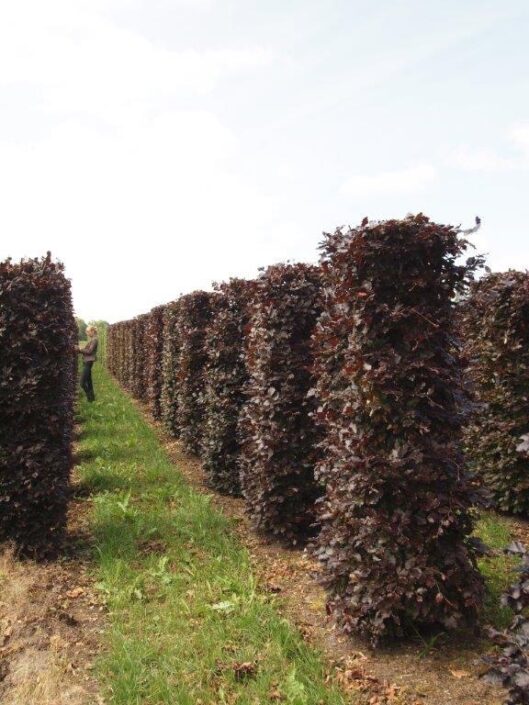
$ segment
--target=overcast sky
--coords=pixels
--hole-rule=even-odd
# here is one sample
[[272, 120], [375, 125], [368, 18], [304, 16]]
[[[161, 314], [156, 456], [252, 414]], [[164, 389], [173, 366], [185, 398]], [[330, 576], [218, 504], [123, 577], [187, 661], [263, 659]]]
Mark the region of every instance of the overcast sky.
[[48, 249], [64, 263], [72, 280], [76, 313], [87, 319], [120, 320], [229, 276], [254, 276], [259, 267], [288, 259], [316, 261], [321, 234], [340, 225], [422, 211], [438, 221], [471, 226], [476, 213], [483, 218], [483, 228], [473, 239], [493, 269], [529, 267], [529, 2], [523, 0], [19, 0], [0, 1], [0, 258], [43, 255]]

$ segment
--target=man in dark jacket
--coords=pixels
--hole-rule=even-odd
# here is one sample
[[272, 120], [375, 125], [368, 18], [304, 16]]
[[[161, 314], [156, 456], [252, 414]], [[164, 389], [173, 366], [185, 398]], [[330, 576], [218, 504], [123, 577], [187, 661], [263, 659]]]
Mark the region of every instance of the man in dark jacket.
[[80, 385], [85, 392], [89, 402], [95, 401], [95, 398], [92, 379], [92, 367], [97, 358], [96, 354], [98, 345], [97, 330], [94, 326], [88, 326], [86, 330], [89, 340], [85, 347], [78, 349], [83, 358], [83, 367], [81, 377]]

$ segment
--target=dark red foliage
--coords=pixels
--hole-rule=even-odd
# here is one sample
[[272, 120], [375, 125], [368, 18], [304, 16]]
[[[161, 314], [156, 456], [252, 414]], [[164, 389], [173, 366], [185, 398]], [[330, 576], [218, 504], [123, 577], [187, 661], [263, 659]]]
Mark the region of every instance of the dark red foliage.
[[146, 326], [145, 333], [146, 363], [146, 399], [148, 403], [150, 412], [155, 419], [160, 419], [161, 415], [162, 366], [163, 338], [163, 322], [165, 306], [159, 306], [151, 310]]
[[465, 435], [468, 457], [472, 467], [483, 479], [485, 485], [492, 493], [500, 510], [513, 513], [529, 515], [529, 427], [528, 418], [529, 396], [529, 273], [512, 271], [492, 274], [473, 284], [471, 297], [463, 305], [463, 323], [466, 341], [465, 350], [470, 362], [469, 375], [473, 382], [478, 404]]
[[107, 331], [107, 353], [105, 362], [107, 367], [113, 376], [123, 385], [122, 366], [122, 337], [123, 323], [110, 324]]
[[107, 333], [106, 348], [106, 356], [104, 359], [105, 364], [110, 373], [115, 376], [116, 354], [116, 346], [115, 333], [111, 333], [110, 330], [113, 326], [109, 326]]
[[180, 344], [178, 336], [177, 323], [179, 300], [166, 305], [164, 310], [163, 323], [162, 366], [161, 393], [161, 419], [167, 431], [175, 437], [179, 437], [177, 406], [177, 376]]
[[[127, 358], [126, 351], [125, 339], [128, 333], [128, 330], [126, 322], [121, 322], [114, 325], [110, 326], [108, 333], [109, 341], [114, 337], [115, 343], [112, 347], [115, 370], [113, 372], [123, 386], [127, 386], [126, 364]], [[107, 360], [109, 356], [107, 353]]]
[[208, 484], [213, 488], [225, 494], [239, 495], [241, 491], [239, 476], [239, 464], [240, 440], [238, 434], [238, 426], [240, 413], [244, 400], [244, 389], [248, 378], [243, 347], [245, 331], [249, 322], [248, 307], [255, 284], [251, 281], [233, 279], [228, 283], [221, 284], [217, 288], [219, 295], [216, 301], [214, 317], [208, 328], [206, 338], [207, 358], [206, 373], [206, 401], [207, 411], [204, 432], [202, 456]]
[[148, 378], [147, 380], [148, 364], [147, 329], [149, 322], [150, 314], [142, 314], [133, 319], [132, 323], [133, 339], [132, 344], [133, 366], [133, 376], [131, 386], [131, 390], [135, 398], [143, 402], [147, 402]]
[[249, 375], [247, 390], [248, 400], [245, 406], [241, 426], [242, 440], [241, 481], [250, 514], [257, 528], [292, 543], [303, 541], [314, 532], [314, 502], [321, 492], [314, 479], [314, 468], [318, 455], [317, 445], [320, 437], [311, 416], [314, 409], [314, 400], [306, 395], [315, 382], [311, 372], [313, 360], [310, 339], [321, 308], [321, 281], [319, 268], [303, 264], [270, 266], [256, 281], [251, 307], [251, 322], [247, 342], [247, 364]]
[[127, 320], [109, 326], [107, 333], [107, 357], [106, 362], [109, 369], [119, 382], [128, 390], [132, 393], [137, 385], [135, 381], [136, 369], [135, 343], [136, 339], [136, 319]]
[[514, 612], [514, 617], [509, 629], [500, 632], [492, 628], [488, 630], [489, 635], [495, 643], [500, 647], [500, 651], [484, 658], [490, 666], [484, 678], [502, 684], [510, 693], [504, 705], [529, 705], [529, 619], [528, 615], [529, 601], [529, 553], [524, 545], [518, 542], [513, 542], [505, 551], [508, 555], [515, 556], [521, 560], [518, 579], [502, 596], [501, 602], [503, 606], [508, 607]]
[[456, 264], [466, 245], [455, 228], [434, 224], [421, 214], [403, 219], [371, 224], [365, 220], [359, 228], [327, 235], [321, 250], [325, 284], [325, 309], [316, 331], [318, 419], [326, 433], [317, 475], [328, 491], [320, 507], [321, 530], [316, 550], [324, 570], [324, 582], [329, 592], [329, 605], [346, 631], [358, 631], [376, 643], [382, 637], [402, 634], [410, 626], [443, 625], [448, 628], [474, 622], [481, 604], [483, 588], [469, 537], [473, 527], [470, 515], [471, 487], [463, 471], [461, 428], [467, 407], [458, 342], [453, 337], [454, 296], [465, 292], [476, 263]]
[[178, 341], [178, 355], [176, 369], [176, 416], [175, 423], [179, 436], [186, 450], [197, 455], [201, 453], [206, 408], [205, 397], [205, 367], [207, 360], [205, 341], [206, 331], [212, 320], [212, 311], [217, 294], [201, 291], [197, 291], [183, 296], [179, 299], [175, 327], [175, 336]]
[[76, 385], [77, 355], [77, 329], [73, 314], [69, 281], [65, 278], [62, 265], [52, 262], [49, 254], [46, 258], [27, 260], [17, 264], [8, 261], [0, 264], [0, 538], [13, 540], [22, 551], [45, 553], [53, 549], [65, 526], [72, 458], [73, 408]]

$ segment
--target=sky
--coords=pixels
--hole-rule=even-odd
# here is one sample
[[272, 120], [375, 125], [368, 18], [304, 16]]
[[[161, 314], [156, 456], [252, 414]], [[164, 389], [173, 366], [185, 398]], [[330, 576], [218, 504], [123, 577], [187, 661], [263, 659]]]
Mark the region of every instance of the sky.
[[484, 223], [472, 240], [494, 270], [529, 268], [529, 5], [525, 0], [111, 0], [5, 0], [0, 3], [0, 259], [42, 256], [48, 251], [64, 263], [72, 284], [76, 314], [86, 319], [122, 320], [231, 276], [255, 277], [260, 267], [282, 261], [316, 261], [323, 232], [369, 219], [394, 218], [421, 211], [436, 221], [471, 227], [477, 214]]

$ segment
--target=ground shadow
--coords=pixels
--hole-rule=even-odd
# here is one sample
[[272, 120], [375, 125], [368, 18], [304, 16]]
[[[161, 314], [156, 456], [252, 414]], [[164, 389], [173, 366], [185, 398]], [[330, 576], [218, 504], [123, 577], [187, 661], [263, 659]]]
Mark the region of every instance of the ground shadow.
[[80, 465], [86, 462], [94, 459], [95, 455], [92, 451], [84, 449], [86, 450], [79, 450], [73, 453], [73, 465]]

